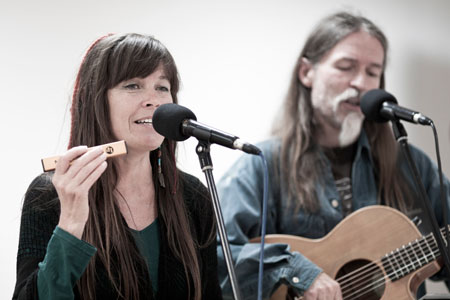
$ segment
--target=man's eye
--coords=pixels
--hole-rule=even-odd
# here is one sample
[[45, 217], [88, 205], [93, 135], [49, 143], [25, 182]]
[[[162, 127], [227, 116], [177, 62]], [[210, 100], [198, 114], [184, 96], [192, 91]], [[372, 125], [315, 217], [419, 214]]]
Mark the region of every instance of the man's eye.
[[369, 71], [367, 73], [369, 77], [381, 77], [380, 73], [379, 72]]
[[337, 70], [338, 69], [342, 71], [348, 71], [352, 69], [352, 66], [346, 65], [339, 65], [341, 66], [337, 66]]
[[134, 90], [139, 89], [139, 85], [137, 84], [127, 84], [123, 87], [126, 89]]

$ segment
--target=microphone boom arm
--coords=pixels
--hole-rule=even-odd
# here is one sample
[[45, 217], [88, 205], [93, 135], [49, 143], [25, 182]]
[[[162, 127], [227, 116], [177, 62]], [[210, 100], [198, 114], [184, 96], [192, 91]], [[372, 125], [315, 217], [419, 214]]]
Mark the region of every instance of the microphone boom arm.
[[242, 299], [239, 288], [236, 275], [235, 276], [234, 264], [231, 253], [223, 218], [218, 195], [212, 172], [213, 168], [210, 153], [210, 143], [200, 140], [196, 148], [196, 152], [199, 158], [201, 169], [204, 172], [213, 205], [215, 215], [217, 222], [218, 231], [220, 238], [222, 249], [226, 264], [234, 298], [236, 300]]
[[[409, 167], [413, 175], [413, 178], [418, 190], [420, 198], [422, 207], [431, 224], [433, 234], [443, 259], [444, 265], [448, 274], [450, 274], [450, 261], [449, 254], [447, 250], [434, 213], [430, 207], [429, 199], [424, 186], [420, 178], [419, 173], [413, 159], [412, 158], [408, 142], [407, 141], [407, 134], [405, 129], [401, 123], [397, 120], [392, 122], [393, 129], [395, 137], [397, 141], [401, 146], [401, 148], [406, 158]], [[448, 226], [447, 223], [443, 225]]]

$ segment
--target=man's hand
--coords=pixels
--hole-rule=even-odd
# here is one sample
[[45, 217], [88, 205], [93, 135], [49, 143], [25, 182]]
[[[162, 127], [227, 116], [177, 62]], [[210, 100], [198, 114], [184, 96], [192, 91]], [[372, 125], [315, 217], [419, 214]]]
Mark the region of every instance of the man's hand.
[[343, 300], [341, 290], [339, 285], [336, 281], [332, 279], [325, 273], [321, 273], [316, 279], [310, 287], [304, 294], [302, 299], [307, 300]]

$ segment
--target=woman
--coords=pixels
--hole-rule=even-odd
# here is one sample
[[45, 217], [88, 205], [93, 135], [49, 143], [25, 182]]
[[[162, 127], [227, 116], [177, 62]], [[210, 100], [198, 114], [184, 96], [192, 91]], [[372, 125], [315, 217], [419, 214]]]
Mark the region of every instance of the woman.
[[[157, 40], [149, 36], [134, 34], [105, 36], [96, 41], [88, 51], [82, 63], [76, 80], [71, 111], [72, 121], [69, 149], [59, 160], [54, 173], [44, 173], [34, 180], [27, 191], [23, 207], [17, 263], [17, 283], [12, 299], [221, 299], [217, 276], [217, 260], [215, 244], [215, 223], [211, 204], [205, 187], [195, 178], [178, 170], [175, 164], [175, 142], [166, 139], [154, 131], [151, 122], [152, 115], [159, 105], [172, 102], [176, 103], [179, 84], [176, 66], [168, 50]], [[107, 160], [101, 149], [95, 146], [118, 140], [126, 140], [128, 154]]]

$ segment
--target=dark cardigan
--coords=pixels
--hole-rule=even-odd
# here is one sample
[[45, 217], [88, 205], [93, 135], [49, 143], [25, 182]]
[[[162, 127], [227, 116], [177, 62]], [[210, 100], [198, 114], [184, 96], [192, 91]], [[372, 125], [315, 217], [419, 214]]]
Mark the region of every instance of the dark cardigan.
[[[38, 299], [37, 280], [38, 263], [44, 259], [48, 242], [59, 220], [60, 209], [59, 201], [51, 201], [58, 197], [51, 183], [51, 177], [47, 174], [42, 174], [33, 181], [25, 196], [21, 220], [19, 244], [17, 259], [17, 276], [13, 299]], [[139, 276], [142, 280], [141, 284], [140, 295], [144, 299], [188, 299], [188, 289], [183, 266], [175, 257], [168, 246], [165, 223], [160, 218], [160, 247], [158, 291], [156, 298], [153, 295], [149, 278], [148, 272], [144, 271]], [[206, 240], [215, 223], [212, 207], [206, 188], [198, 179], [185, 173], [180, 173], [181, 183], [183, 187], [183, 195], [188, 213], [190, 224], [199, 244], [203, 244]], [[206, 247], [198, 250], [202, 289], [202, 299], [222, 299], [217, 273], [217, 264], [216, 243], [214, 241]], [[97, 268], [98, 274], [98, 282], [96, 290], [97, 299], [119, 299], [106, 276], [106, 271], [100, 264]], [[75, 299], [80, 299], [77, 286], [74, 289]], [[191, 296], [194, 288], [191, 283]]]

